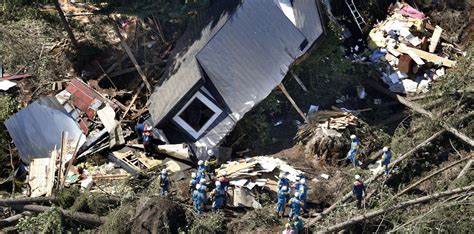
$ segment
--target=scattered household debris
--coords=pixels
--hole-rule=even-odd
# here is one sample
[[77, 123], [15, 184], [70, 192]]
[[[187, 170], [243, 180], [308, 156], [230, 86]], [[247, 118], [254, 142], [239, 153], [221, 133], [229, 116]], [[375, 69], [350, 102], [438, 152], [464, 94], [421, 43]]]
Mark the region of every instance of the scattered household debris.
[[278, 176], [283, 173], [285, 173], [289, 181], [295, 182], [298, 175], [302, 173], [302, 171], [296, 169], [280, 159], [267, 156], [258, 156], [254, 157], [230, 162], [222, 164], [220, 168], [216, 170], [217, 176], [227, 173], [227, 178], [229, 179], [229, 183], [235, 187], [232, 194], [234, 206], [240, 206], [254, 208], [261, 208], [261, 205], [255, 199], [257, 192], [263, 189], [276, 195], [277, 190]]
[[[462, 51], [453, 45], [446, 42], [442, 42], [442, 29], [438, 26], [434, 27], [430, 25], [424, 14], [413, 8], [406, 3], [397, 2], [389, 8], [390, 14], [386, 19], [375, 26], [369, 33], [369, 46], [372, 50], [372, 54], [370, 58], [371, 62], [377, 66], [382, 75], [381, 78], [389, 87], [392, 92], [406, 94], [424, 93], [428, 92], [432, 82], [445, 75], [445, 68], [450, 68], [455, 66], [455, 61], [458, 57], [463, 55]], [[447, 47], [456, 49], [451, 50]]]

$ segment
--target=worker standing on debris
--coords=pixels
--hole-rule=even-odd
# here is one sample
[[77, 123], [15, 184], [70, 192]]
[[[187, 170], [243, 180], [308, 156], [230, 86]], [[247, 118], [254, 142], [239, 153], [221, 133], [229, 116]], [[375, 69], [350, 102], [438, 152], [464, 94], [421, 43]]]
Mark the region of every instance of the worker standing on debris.
[[227, 191], [229, 184], [229, 180], [227, 178], [227, 171], [223, 171], [219, 177], [218, 178], [218, 182], [219, 180], [224, 190]]
[[278, 199], [276, 210], [277, 212], [277, 216], [280, 216], [280, 212], [281, 213], [281, 217], [283, 217], [285, 212], [285, 208], [288, 192], [288, 187], [286, 186], [284, 186], [280, 189], [279, 189], [277, 197]]
[[206, 177], [207, 170], [205, 164], [206, 163], [202, 160], [199, 160], [198, 163], [198, 172], [197, 177], [198, 175], [199, 180]]
[[351, 140], [351, 148], [349, 152], [348, 151], [347, 156], [346, 158], [352, 162], [355, 167], [356, 167], [360, 166], [359, 157], [360, 159], [361, 146], [359, 141], [355, 135], [352, 135], [350, 136]]
[[204, 197], [204, 204], [207, 205], [207, 182], [205, 178], [201, 178], [199, 182], [200, 186], [200, 191], [203, 193]]
[[205, 199], [206, 199], [204, 195], [201, 191], [201, 185], [197, 183], [196, 188], [193, 193], [193, 201], [195, 208], [195, 209], [198, 214], [202, 214], [204, 210], [204, 203]]
[[143, 142], [144, 148], [146, 153], [152, 153], [154, 152], [153, 141], [152, 143], [153, 138], [152, 131], [152, 127], [150, 126], [145, 126], [144, 131], [142, 135]]
[[382, 166], [384, 166], [385, 170], [385, 174], [388, 175], [389, 173], [389, 165], [391, 161], [392, 155], [391, 150], [390, 152], [389, 147], [385, 146], [383, 149], [382, 162]]
[[169, 183], [168, 174], [166, 169], [163, 169], [161, 172], [159, 179], [160, 180], [161, 194], [163, 196], [167, 195], [167, 194], [169, 191]]
[[300, 197], [299, 197], [302, 202], [304, 203], [303, 208], [304, 212], [307, 212], [307, 191], [308, 189], [306, 183], [306, 178], [305, 180], [304, 178], [300, 180], [300, 184], [298, 192], [299, 192]]
[[138, 143], [142, 143], [143, 139], [143, 135], [144, 129], [148, 127], [148, 125], [147, 124], [143, 122], [142, 117], [140, 117], [136, 125], [135, 126], [135, 133], [137, 134], [138, 142]]
[[215, 175], [215, 170], [217, 166], [217, 159], [212, 150], [208, 150], [208, 154], [210, 158], [207, 160], [205, 162], [206, 171], [213, 175], [214, 177]]
[[295, 234], [295, 232], [291, 224], [292, 223], [287, 223], [285, 226], [285, 230], [281, 233], [286, 234]]
[[223, 208], [225, 195], [226, 193], [222, 187], [220, 182], [216, 180], [215, 185], [216, 187], [214, 188], [210, 194], [211, 200], [213, 201], [212, 206], [212, 210], [215, 211]]
[[294, 197], [289, 200], [288, 204], [291, 208], [291, 210], [289, 214], [289, 220], [291, 221], [295, 216], [299, 216], [300, 215], [301, 207], [305, 204], [298, 198], [300, 198], [300, 194], [297, 192], [295, 192]]
[[191, 177], [191, 179], [189, 185], [189, 190], [191, 194], [192, 195], [195, 188], [199, 181], [197, 178], [197, 174], [194, 172], [192, 172]]
[[355, 180], [352, 192], [353, 192], [354, 195], [356, 200], [356, 206], [359, 210], [361, 208], [361, 204], [363, 196], [365, 196], [365, 186], [362, 181], [360, 175], [355, 175]]
[[299, 191], [300, 185], [300, 177], [296, 177], [295, 181], [296, 179], [296, 181], [293, 186], [293, 187], [295, 191]]

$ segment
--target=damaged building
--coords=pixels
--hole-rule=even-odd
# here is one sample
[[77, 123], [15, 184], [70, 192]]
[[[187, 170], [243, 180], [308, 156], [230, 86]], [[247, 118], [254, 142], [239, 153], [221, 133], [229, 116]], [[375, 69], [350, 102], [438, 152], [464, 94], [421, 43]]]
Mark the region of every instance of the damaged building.
[[[199, 148], [208, 149], [220, 144], [226, 136], [243, 116], [269, 95], [276, 86], [281, 83], [293, 62], [309, 51], [324, 34], [324, 30], [316, 0], [269, 0], [249, 1], [230, 0], [217, 2], [200, 14], [189, 26], [178, 42], [171, 56], [161, 83], [155, 89], [148, 102], [152, 124], [163, 131], [171, 143], [189, 142], [194, 144]], [[199, 150], [198, 157], [207, 157], [207, 150]]]

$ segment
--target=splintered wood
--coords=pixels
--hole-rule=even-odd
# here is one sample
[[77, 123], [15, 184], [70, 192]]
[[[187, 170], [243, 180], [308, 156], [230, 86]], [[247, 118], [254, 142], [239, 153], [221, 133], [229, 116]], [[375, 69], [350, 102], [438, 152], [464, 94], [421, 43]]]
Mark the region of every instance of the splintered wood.
[[350, 125], [356, 125], [357, 123], [357, 117], [356, 117], [352, 114], [348, 112], [332, 111], [319, 111], [315, 113], [315, 115], [310, 118], [310, 123], [314, 123], [318, 124], [321, 128], [341, 130], [346, 128]]

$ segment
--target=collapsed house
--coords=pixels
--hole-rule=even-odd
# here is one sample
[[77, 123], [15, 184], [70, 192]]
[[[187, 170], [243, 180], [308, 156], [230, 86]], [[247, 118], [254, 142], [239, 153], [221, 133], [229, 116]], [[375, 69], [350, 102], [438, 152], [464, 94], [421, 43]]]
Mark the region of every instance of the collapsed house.
[[283, 80], [292, 63], [312, 48], [316, 41], [322, 37], [324, 31], [317, 3], [313, 0], [261, 0], [257, 1], [245, 0], [228, 0], [216, 2], [196, 18], [195, 22], [190, 25], [175, 47], [160, 85], [156, 87], [149, 101], [150, 120], [153, 125], [161, 129], [171, 143], [189, 142], [204, 150], [196, 150], [197, 158], [208, 158], [207, 149], [218, 146], [241, 118], [261, 101]]

